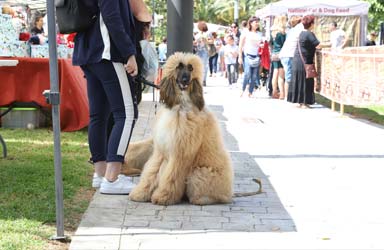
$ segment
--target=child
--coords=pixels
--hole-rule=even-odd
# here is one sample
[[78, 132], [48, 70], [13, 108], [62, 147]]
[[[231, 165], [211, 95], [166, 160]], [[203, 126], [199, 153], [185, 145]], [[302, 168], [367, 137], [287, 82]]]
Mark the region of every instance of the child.
[[237, 79], [236, 72], [236, 63], [238, 55], [238, 47], [235, 43], [235, 41], [233, 35], [228, 35], [227, 38], [227, 42], [225, 46], [224, 47], [224, 58], [227, 71], [227, 74], [230, 87], [232, 87], [232, 84], [236, 83]]

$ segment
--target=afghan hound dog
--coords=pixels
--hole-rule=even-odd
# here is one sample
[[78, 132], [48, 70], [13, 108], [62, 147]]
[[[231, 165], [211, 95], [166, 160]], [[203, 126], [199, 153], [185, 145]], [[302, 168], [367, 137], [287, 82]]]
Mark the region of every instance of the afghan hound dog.
[[140, 171], [140, 164], [144, 165], [138, 185], [130, 193], [129, 198], [134, 201], [146, 202], [150, 201], [155, 204], [168, 205], [178, 203], [184, 198], [188, 199], [190, 203], [198, 205], [221, 203], [231, 203], [233, 194], [233, 171], [229, 155], [224, 146], [219, 126], [215, 117], [205, 106], [203, 95], [202, 81], [203, 73], [202, 63], [198, 56], [187, 53], [176, 53], [167, 60], [163, 70], [163, 78], [160, 85], [160, 98], [161, 106], [156, 116], [152, 132], [152, 138], [143, 141], [130, 144], [125, 163], [125, 167], [130, 166]]

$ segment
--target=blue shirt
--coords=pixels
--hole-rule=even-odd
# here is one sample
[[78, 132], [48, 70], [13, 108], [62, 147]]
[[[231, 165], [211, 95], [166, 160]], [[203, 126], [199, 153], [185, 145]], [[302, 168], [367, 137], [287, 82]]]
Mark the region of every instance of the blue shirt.
[[82, 65], [100, 62], [101, 60], [105, 59], [114, 62], [127, 63], [129, 57], [136, 54], [135, 42], [136, 42], [134, 21], [131, 9], [128, 0], [84, 0], [89, 8], [97, 14], [97, 18], [94, 24], [86, 31], [78, 33], [75, 38], [75, 46], [72, 60], [74, 65]]
[[159, 59], [160, 61], [164, 61], [166, 60], [167, 50], [167, 44], [163, 43], [161, 43], [161, 45], [160, 43], [158, 47]]

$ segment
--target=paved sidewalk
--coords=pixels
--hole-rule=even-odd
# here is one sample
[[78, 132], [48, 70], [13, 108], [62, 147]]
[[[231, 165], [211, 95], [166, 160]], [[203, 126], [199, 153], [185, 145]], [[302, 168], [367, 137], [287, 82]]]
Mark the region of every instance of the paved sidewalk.
[[[226, 146], [230, 152], [235, 172], [235, 192], [252, 191], [257, 189], [257, 185], [250, 180], [256, 177], [262, 180], [264, 192], [255, 196], [235, 198], [232, 204], [204, 206], [196, 206], [185, 203], [171, 206], [159, 206], [148, 203], [129, 202], [127, 196], [95, 194], [71, 243], [70, 250], [87, 249], [260, 249], [384, 249], [384, 201], [383, 197], [384, 183], [384, 128], [344, 116], [318, 105], [311, 109], [299, 109], [284, 101], [267, 98], [265, 91], [257, 91], [256, 98], [240, 97], [240, 88], [228, 88], [226, 80], [218, 77], [209, 79], [205, 92], [206, 103], [216, 115], [221, 125]], [[133, 141], [150, 136], [150, 126], [155, 110], [151, 94], [146, 94], [140, 108], [140, 117], [134, 132]]]

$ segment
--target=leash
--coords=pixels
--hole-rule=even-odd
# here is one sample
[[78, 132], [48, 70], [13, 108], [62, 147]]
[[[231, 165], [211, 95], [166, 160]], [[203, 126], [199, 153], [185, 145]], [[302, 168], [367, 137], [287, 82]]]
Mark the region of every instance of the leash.
[[152, 87], [156, 89], [160, 89], [160, 87], [152, 82], [149, 81], [144, 78], [143, 76], [139, 75], [140, 76], [136, 76], [136, 80], [139, 82], [141, 82], [145, 85]]
[[[152, 82], [149, 81], [145, 79], [142, 75], [139, 75], [135, 77], [135, 80], [139, 82], [142, 82], [144, 85], [152, 87], [158, 90], [160, 89], [160, 86], [157, 85]], [[156, 100], [155, 103], [155, 109], [154, 113], [156, 116], [157, 112], [158, 102], [160, 101]]]

